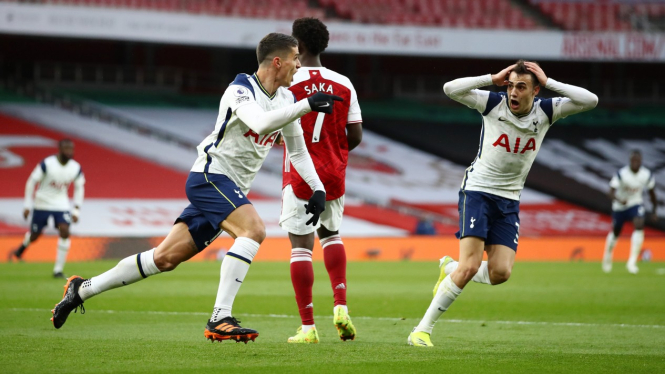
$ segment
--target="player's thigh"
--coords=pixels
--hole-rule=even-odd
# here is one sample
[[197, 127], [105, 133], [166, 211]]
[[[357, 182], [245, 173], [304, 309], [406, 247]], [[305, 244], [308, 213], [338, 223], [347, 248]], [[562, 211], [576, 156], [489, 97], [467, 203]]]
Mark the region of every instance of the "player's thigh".
[[[334, 200], [326, 201], [326, 209], [320, 214], [320, 226], [317, 231], [321, 239], [338, 233], [342, 223], [344, 208], [344, 196], [339, 198]], [[324, 236], [321, 234], [328, 234]]]
[[[307, 221], [311, 218], [311, 215], [307, 214], [305, 206], [308, 202], [308, 200], [298, 198], [295, 194], [291, 185], [286, 185], [282, 191], [282, 207], [279, 220], [279, 224], [282, 229], [292, 234], [303, 236], [313, 233], [321, 224], [323, 215], [321, 215], [317, 225], [306, 225]], [[325, 214], [326, 210], [322, 213]]]
[[261, 244], [265, 237], [265, 225], [253, 205], [248, 204], [240, 206], [228, 215], [224, 221], [222, 221], [220, 227], [226, 232], [234, 238], [241, 237], [247, 237]]
[[59, 231], [59, 236], [64, 239], [65, 239], [69, 238], [70, 234], [70, 225], [67, 223], [61, 223], [56, 225]]
[[499, 284], [508, 280], [511, 274], [516, 255], [516, 251], [509, 247], [497, 244], [484, 246], [488, 257], [488, 270], [492, 284]]
[[634, 227], [637, 230], [642, 230], [644, 229], [645, 221], [645, 208], [641, 205], [637, 207], [633, 213], [633, 217], [632, 219]]
[[313, 250], [315, 237], [314, 232], [304, 235], [297, 235], [292, 233], [288, 233], [292, 248], [304, 248], [309, 250]]
[[174, 224], [166, 238], [157, 246], [154, 255], [154, 260], [157, 267], [162, 271], [167, 271], [172, 270], [181, 263], [188, 260], [199, 252], [199, 251], [189, 231], [188, 226], [185, 222], [180, 221]]

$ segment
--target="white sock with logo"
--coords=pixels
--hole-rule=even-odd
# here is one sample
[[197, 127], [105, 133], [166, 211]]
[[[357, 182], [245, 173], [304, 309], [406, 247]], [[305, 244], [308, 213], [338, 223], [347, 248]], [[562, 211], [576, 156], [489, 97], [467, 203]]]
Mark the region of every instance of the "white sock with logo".
[[224, 258], [222, 262], [220, 273], [220, 282], [212, 316], [210, 320], [214, 322], [218, 321], [226, 317], [232, 316], [232, 305], [241, 285], [244, 280], [254, 256], [257, 254], [260, 244], [252, 239], [244, 237], [238, 237]]
[[603, 261], [607, 262], [611, 262], [612, 260], [613, 254], [613, 250], [617, 242], [617, 238], [612, 230], [607, 235], [606, 239], [605, 248], [603, 259]]
[[148, 251], [127, 257], [122, 260], [113, 268], [102, 274], [85, 281], [78, 290], [78, 294], [84, 301], [98, 294], [112, 289], [131, 284], [161, 272], [157, 267], [154, 261], [154, 256], [155, 248]]
[[66, 260], [71, 243], [69, 238], [64, 239], [62, 238], [58, 238], [57, 245], [57, 252], [56, 259], [53, 271], [53, 274], [62, 273]]
[[[491, 285], [488, 268], [488, 261], [482, 261], [481, 265], [478, 271], [474, 276], [472, 280], [477, 283], [481, 283]], [[445, 274], [451, 274], [458, 266], [460, 262], [452, 261], [446, 265], [445, 270]]]
[[636, 265], [639, 255], [641, 251], [644, 238], [644, 230], [634, 230], [632, 234], [631, 239], [630, 258], [629, 256], [628, 264], [632, 265]]
[[425, 315], [415, 330], [425, 332], [431, 334], [435, 323], [456, 299], [461, 294], [462, 290], [454, 283], [449, 275], [448, 275], [442, 282]]

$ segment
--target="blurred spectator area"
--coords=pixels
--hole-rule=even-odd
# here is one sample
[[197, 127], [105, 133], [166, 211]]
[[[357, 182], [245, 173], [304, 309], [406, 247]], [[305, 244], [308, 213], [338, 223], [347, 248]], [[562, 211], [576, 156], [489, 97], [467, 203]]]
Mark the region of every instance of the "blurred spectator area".
[[552, 28], [576, 31], [653, 31], [665, 29], [665, 2], [658, 0], [446, 0], [222, 0], [0, 0], [6, 2], [36, 3], [136, 9], [211, 15], [290, 20], [307, 16], [323, 19], [334, 19], [362, 23], [484, 29], [539, 29]]
[[536, 7], [556, 25], [566, 30], [579, 31], [652, 31], [663, 30], [665, 15], [665, 3], [661, 0], [642, 1], [630, 0], [529, 0], [532, 5]]

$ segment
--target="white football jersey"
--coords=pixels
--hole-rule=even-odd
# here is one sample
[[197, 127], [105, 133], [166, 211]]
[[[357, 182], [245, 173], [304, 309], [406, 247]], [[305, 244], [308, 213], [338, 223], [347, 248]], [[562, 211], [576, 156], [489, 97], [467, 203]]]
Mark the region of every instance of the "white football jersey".
[[478, 103], [475, 108], [483, 115], [483, 126], [481, 131], [479, 151], [471, 166], [467, 169], [461, 186], [462, 190], [480, 191], [510, 199], [519, 200], [528, 173], [536, 157], [546, 133], [550, 127], [560, 116], [557, 109], [564, 98], [544, 99], [536, 98], [530, 113], [521, 117], [516, 117], [509, 109], [505, 92], [498, 93], [479, 90], [474, 90], [478, 98]]
[[230, 178], [246, 194], [250, 191], [251, 184], [277, 138], [279, 130], [273, 132], [269, 134], [257, 134], [238, 118], [236, 114], [237, 109], [254, 101], [266, 112], [282, 108], [295, 102], [294, 95], [286, 88], [280, 86], [271, 97], [262, 86], [256, 75], [239, 74], [226, 90], [221, 99], [219, 114], [214, 131], [197, 146], [198, 157], [190, 171], [223, 174]]
[[[83, 187], [85, 180], [80, 164], [76, 161], [71, 159], [63, 166], [55, 155], [54, 155], [46, 158], [39, 164], [35, 168], [31, 174], [26, 185], [26, 190], [24, 206], [27, 210], [33, 208], [38, 210], [59, 211], [69, 211], [71, 207], [68, 196], [68, 189], [71, 183], [75, 183], [74, 202], [79, 208], [82, 204], [83, 196]], [[36, 182], [40, 184], [36, 192], [33, 205], [32, 193]]]
[[643, 191], [655, 188], [655, 179], [650, 170], [642, 166], [637, 173], [634, 173], [629, 166], [625, 166], [618, 171], [613, 177], [609, 183], [610, 187], [615, 188], [615, 198], [622, 200], [626, 200], [626, 205], [622, 204], [615, 199], [612, 204], [613, 211], [622, 211], [632, 207], [643, 203]]

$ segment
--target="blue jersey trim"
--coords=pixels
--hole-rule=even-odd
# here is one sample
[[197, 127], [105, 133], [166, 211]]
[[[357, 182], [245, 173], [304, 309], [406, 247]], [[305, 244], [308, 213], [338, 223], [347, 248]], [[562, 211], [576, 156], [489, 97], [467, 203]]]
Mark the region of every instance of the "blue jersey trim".
[[298, 100], [297, 99], [295, 93], [291, 92], [293, 95], [294, 99], [294, 103], [297, 103]]
[[244, 257], [232, 252], [229, 252], [225, 255], [230, 256], [236, 258], [242, 261], [248, 263], [246, 264], [251, 264], [252, 261]]
[[255, 99], [256, 99], [254, 89], [248, 78], [246, 74], [238, 74], [234, 80], [230, 85], [239, 85], [249, 89]]
[[552, 99], [543, 99], [545, 100], [540, 100], [540, 106], [541, 108], [547, 116], [551, 125], [552, 122], [553, 114], [553, 103]]
[[620, 171], [617, 171], [617, 176], [620, 181], [622, 181], [621, 174], [620, 176]]
[[227, 125], [230, 119], [232, 113], [231, 108], [228, 108], [227, 111], [224, 123], [223, 124], [219, 131], [216, 141], [207, 145], [204, 149], [204, 153], [206, 154], [206, 163], [204, 169], [204, 173], [209, 173], [209, 167], [212, 161], [212, 158], [208, 152], [211, 147], [218, 147], [224, 136]]
[[506, 94], [502, 92], [500, 93], [493, 92], [489, 92], [489, 95], [485, 111], [481, 115], [485, 116], [498, 105], [500, 104], [502, 100], [506, 95]]
[[45, 160], [42, 160], [40, 164], [40, 166], [44, 174], [46, 173], [46, 167]]
[[263, 86], [262, 84], [255, 73], [252, 77], [255, 81], [263, 93], [271, 100], [275, 98], [277, 93], [277, 91], [271, 95], [269, 93]]

